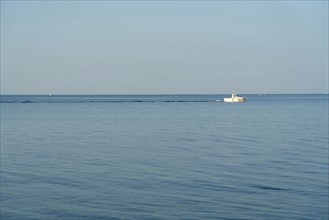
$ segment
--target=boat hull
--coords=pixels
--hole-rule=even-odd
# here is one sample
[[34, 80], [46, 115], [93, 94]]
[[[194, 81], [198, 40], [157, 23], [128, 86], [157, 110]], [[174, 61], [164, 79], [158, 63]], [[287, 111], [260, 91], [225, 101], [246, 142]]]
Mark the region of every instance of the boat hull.
[[224, 98], [224, 102], [245, 102], [248, 100], [244, 97], [237, 97], [233, 98]]

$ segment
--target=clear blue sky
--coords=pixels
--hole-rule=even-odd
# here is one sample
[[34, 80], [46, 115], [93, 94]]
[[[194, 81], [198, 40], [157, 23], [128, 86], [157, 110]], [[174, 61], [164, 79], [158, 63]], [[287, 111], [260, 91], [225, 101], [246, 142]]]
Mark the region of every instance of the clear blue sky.
[[234, 91], [241, 93], [328, 93], [328, 1], [162, 1], [48, 1], [1, 1], [1, 94], [141, 94], [230, 93]]

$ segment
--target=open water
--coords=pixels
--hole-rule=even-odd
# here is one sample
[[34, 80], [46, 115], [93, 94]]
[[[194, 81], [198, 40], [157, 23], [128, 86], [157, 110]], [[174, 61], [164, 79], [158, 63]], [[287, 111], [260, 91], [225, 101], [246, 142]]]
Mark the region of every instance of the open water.
[[328, 95], [248, 95], [247, 103], [231, 103], [215, 102], [216, 98], [223, 100], [224, 95], [102, 96], [1, 96], [1, 219], [43, 220], [128, 219], [162, 220], [181, 219], [328, 219]]

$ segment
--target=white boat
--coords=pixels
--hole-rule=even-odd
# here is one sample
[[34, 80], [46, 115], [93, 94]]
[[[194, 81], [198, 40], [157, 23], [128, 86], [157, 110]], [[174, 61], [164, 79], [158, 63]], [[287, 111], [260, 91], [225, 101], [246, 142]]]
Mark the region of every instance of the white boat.
[[247, 98], [245, 97], [238, 96], [237, 94], [233, 93], [231, 96], [231, 98], [224, 98], [224, 102], [246, 102], [247, 100]]

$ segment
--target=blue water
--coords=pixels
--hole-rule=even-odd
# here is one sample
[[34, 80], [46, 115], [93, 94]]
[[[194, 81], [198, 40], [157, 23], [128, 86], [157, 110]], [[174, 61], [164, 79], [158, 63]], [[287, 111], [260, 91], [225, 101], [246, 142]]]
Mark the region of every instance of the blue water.
[[151, 219], [194, 219], [328, 219], [328, 95], [248, 95], [247, 103], [231, 103], [215, 102], [216, 98], [223, 100], [224, 95], [178, 95], [142, 96], [1, 96], [1, 219]]

